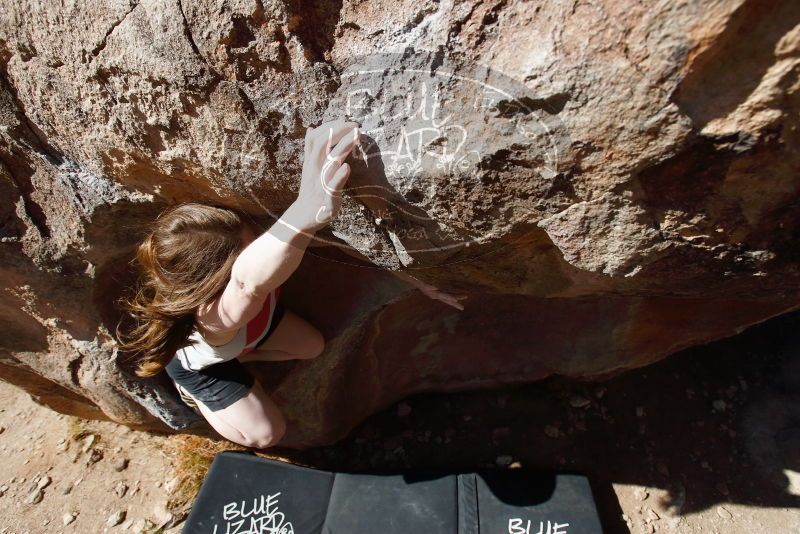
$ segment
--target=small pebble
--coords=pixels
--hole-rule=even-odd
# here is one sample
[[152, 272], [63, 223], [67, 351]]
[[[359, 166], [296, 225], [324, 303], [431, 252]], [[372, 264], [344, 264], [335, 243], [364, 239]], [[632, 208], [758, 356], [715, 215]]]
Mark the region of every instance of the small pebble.
[[121, 472], [127, 468], [129, 464], [129, 460], [127, 458], [123, 458], [116, 461], [113, 467], [117, 472]]
[[123, 496], [127, 493], [128, 487], [124, 482], [118, 482], [114, 489], [115, 494], [120, 498], [125, 497]]
[[728, 520], [733, 518], [733, 515], [725, 508], [721, 506], [718, 506], [716, 510], [718, 515], [722, 518], [724, 519], [728, 519]]
[[65, 527], [73, 522], [74, 522], [77, 516], [77, 512], [70, 512], [62, 515], [62, 523]]
[[36, 490], [30, 494], [26, 502], [30, 504], [36, 504], [40, 503], [43, 499], [44, 494], [42, 490], [38, 489]]
[[106, 523], [107, 526], [112, 527], [118, 525], [124, 521], [127, 513], [123, 510], [119, 510], [110, 515], [107, 520]]
[[167, 523], [173, 519], [173, 514], [166, 508], [166, 503], [162, 503], [153, 507], [152, 512], [153, 513], [152, 518], [159, 524], [163, 524]]
[[139, 519], [132, 525], [131, 529], [134, 533], [138, 534], [142, 534], [151, 530], [155, 528], [155, 524], [151, 521], [147, 519]]

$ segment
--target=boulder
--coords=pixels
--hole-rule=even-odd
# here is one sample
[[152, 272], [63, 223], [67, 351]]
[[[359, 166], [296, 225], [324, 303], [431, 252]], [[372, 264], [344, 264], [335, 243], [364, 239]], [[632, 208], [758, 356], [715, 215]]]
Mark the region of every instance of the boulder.
[[[167, 205], [191, 200], [239, 207], [265, 228], [291, 203], [297, 190], [306, 128], [341, 116], [361, 122], [363, 134], [341, 216], [317, 238], [283, 293], [286, 305], [316, 324], [327, 337], [327, 350], [314, 361], [249, 364], [285, 412], [290, 425], [283, 444], [301, 448], [334, 442], [369, 415], [412, 393], [490, 387], [536, 380], [555, 374], [592, 380], [651, 363], [683, 348], [723, 337], [798, 307], [800, 291], [800, 150], [800, 3], [784, 0], [769, 6], [756, 0], [710, 3], [697, 0], [646, 6], [633, 1], [471, 2], [323, 2], [248, 0], [87, 1], [61, 4], [24, 0], [4, 4], [0, 37], [0, 375], [60, 412], [111, 419], [136, 428], [208, 430], [178, 399], [165, 376], [139, 380], [122, 364], [114, 333], [121, 316], [117, 303], [137, 278], [130, 260], [147, 224]], [[401, 271], [447, 292], [467, 296], [464, 312], [429, 299], [395, 274]]]

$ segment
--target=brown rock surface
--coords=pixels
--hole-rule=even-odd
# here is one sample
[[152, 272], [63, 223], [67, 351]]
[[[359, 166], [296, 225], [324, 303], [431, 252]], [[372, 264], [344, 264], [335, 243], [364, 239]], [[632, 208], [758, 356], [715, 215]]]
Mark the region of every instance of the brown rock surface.
[[[177, 400], [165, 380], [138, 381], [120, 370], [112, 333], [119, 317], [113, 303], [133, 280], [128, 263], [144, 223], [170, 202], [196, 200], [240, 206], [265, 225], [290, 203], [297, 186], [305, 127], [346, 114], [361, 120], [367, 139], [342, 214], [286, 287], [287, 304], [320, 326], [329, 341], [327, 351], [315, 361], [254, 365], [291, 420], [286, 445], [305, 446], [337, 440], [365, 416], [410, 393], [531, 381], [554, 373], [591, 378], [648, 364], [679, 349], [731, 334], [798, 306], [798, 249], [800, 4], [785, 0], [768, 7], [756, 0], [711, 3], [693, 0], [646, 7], [634, 2], [293, 2], [187, 0], [77, 3], [59, 7], [35, 1], [4, 2], [0, 19], [0, 242], [0, 376], [29, 390], [38, 400], [64, 412], [111, 418], [132, 426], [181, 428], [194, 418]], [[409, 290], [390, 270], [404, 270], [445, 290], [470, 295], [461, 313]], [[435, 87], [445, 96], [438, 117], [431, 110]], [[423, 152], [402, 144], [425, 137]], [[472, 105], [489, 94], [489, 104]]]

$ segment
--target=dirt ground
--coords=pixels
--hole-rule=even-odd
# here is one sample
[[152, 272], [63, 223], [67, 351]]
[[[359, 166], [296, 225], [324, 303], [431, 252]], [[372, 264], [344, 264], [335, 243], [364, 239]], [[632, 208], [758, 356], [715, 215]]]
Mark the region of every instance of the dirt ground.
[[[494, 391], [420, 395], [406, 399], [365, 421], [345, 439], [333, 446], [302, 451], [274, 450], [275, 455], [307, 466], [352, 471], [434, 467], [458, 470], [519, 467], [585, 473], [590, 479], [605, 532], [743, 533], [800, 533], [800, 313], [776, 319], [727, 340], [681, 352], [662, 362], [603, 381], [583, 382], [555, 377], [535, 384]], [[106, 422], [81, 421], [54, 413], [33, 403], [27, 395], [7, 384], [0, 384], [0, 455], [4, 468], [0, 480], [0, 533], [49, 532], [153, 532], [163, 525], [168, 533], [180, 531], [179, 514], [166, 511], [170, 492], [180, 483], [174, 471], [188, 440], [137, 432]], [[43, 485], [41, 501], [34, 503], [38, 487]], [[108, 526], [119, 518], [118, 511], [126, 514], [117, 526]], [[126, 458], [130, 465], [117, 472]], [[224, 443], [208, 444], [223, 449]]]
[[172, 517], [166, 508], [168, 497], [167, 490], [173, 477], [171, 460], [164, 451], [168, 438], [135, 431], [110, 422], [87, 421], [59, 414], [33, 402], [26, 393], [4, 382], [0, 382], [0, 457], [2, 464], [0, 475], [0, 534], [76, 532], [91, 534], [111, 531], [146, 532], [170, 523]]

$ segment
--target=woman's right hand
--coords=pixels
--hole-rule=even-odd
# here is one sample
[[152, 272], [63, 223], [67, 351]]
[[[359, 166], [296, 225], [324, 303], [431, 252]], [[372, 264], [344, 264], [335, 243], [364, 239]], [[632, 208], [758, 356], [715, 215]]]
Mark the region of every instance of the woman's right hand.
[[358, 140], [358, 123], [340, 120], [320, 124], [317, 128], [309, 128], [306, 133], [303, 169], [299, 194], [294, 206], [301, 215], [301, 224], [304, 230], [315, 231], [325, 226], [335, 217], [342, 203], [342, 191], [350, 174], [350, 166], [344, 162], [355, 146]]

